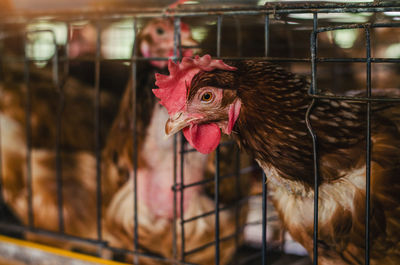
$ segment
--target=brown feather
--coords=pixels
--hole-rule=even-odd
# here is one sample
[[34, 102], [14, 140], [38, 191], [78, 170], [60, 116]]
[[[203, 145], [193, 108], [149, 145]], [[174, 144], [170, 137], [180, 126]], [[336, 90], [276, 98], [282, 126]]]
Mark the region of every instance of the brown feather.
[[[312, 256], [314, 174], [312, 141], [305, 123], [306, 112], [313, 99], [307, 94], [309, 85], [304, 77], [294, 75], [271, 63], [259, 61], [234, 61], [225, 63], [237, 67], [237, 71], [222, 71], [200, 72], [194, 77], [190, 86], [188, 105], [199, 87], [210, 86], [225, 89], [224, 96], [228, 92], [229, 98], [224, 104], [231, 104], [236, 97], [230, 98], [233, 90], [242, 103], [240, 114], [233, 131], [239, 145], [254, 156], [268, 177], [268, 186], [276, 208], [285, 225], [294, 238], [302, 244]], [[319, 206], [319, 264], [364, 264], [365, 230], [365, 208], [366, 194], [365, 190], [366, 124], [366, 104], [353, 102], [321, 99], [317, 101], [311, 112], [310, 119], [312, 127], [318, 138], [319, 162], [320, 167]], [[398, 179], [400, 164], [400, 106], [388, 103], [371, 103], [372, 114], [371, 205], [370, 231], [371, 241], [371, 264], [400, 264], [400, 237], [398, 232], [400, 207], [400, 187]], [[215, 116], [212, 116], [210, 123], [215, 121]], [[380, 98], [385, 93], [379, 93]]]

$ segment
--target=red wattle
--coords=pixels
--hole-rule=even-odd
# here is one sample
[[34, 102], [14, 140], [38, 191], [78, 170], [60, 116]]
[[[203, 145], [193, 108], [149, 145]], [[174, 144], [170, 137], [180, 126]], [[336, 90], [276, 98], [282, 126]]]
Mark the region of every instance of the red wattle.
[[213, 123], [208, 124], [195, 124], [182, 130], [185, 137], [191, 145], [201, 153], [206, 154], [210, 153], [216, 149], [220, 141], [221, 136], [221, 132], [217, 124]]

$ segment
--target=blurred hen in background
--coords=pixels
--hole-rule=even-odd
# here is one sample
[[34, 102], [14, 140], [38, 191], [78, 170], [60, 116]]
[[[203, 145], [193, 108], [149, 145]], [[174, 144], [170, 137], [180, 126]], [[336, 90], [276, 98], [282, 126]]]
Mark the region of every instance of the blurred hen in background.
[[[95, 141], [95, 100], [96, 92], [93, 86], [78, 78], [59, 75], [60, 82], [56, 82], [50, 65], [39, 68], [32, 60], [24, 64], [17, 60], [6, 60], [6, 58], [23, 58], [25, 50], [24, 40], [26, 25], [11, 24], [4, 27], [5, 37], [1, 51], [8, 56], [2, 56], [0, 92], [1, 149], [2, 159], [3, 195], [5, 201], [24, 224], [36, 228], [65, 233], [86, 238], [96, 238], [97, 210], [96, 185], [96, 169], [95, 150], [101, 148], [101, 136], [105, 136], [110, 125], [118, 103], [116, 95], [104, 90], [100, 90], [99, 111], [102, 115], [102, 122], [99, 126], [99, 140]], [[107, 204], [107, 195], [112, 193], [106, 184], [102, 189], [104, 194], [103, 203]], [[58, 170], [62, 189], [58, 190], [57, 170]], [[59, 218], [59, 205], [62, 210], [62, 223]], [[59, 144], [59, 161], [57, 161], [57, 144]], [[32, 234], [31, 238], [48, 241], [39, 236], [35, 238]], [[57, 242], [62, 246], [66, 247], [65, 243]], [[32, 209], [28, 209], [31, 201]], [[55, 52], [60, 52], [56, 47]]]
[[[104, 153], [106, 173], [109, 178], [116, 178], [112, 183], [121, 183], [122, 186], [113, 198], [107, 211], [105, 223], [109, 232], [110, 245], [134, 250], [134, 201], [137, 200], [138, 240], [139, 249], [168, 258], [181, 257], [182, 244], [181, 240], [180, 217], [187, 219], [214, 211], [214, 202], [201, 185], [195, 185], [179, 192], [179, 185], [177, 195], [176, 223], [174, 223], [174, 155], [173, 150], [174, 142], [172, 138], [165, 140], [163, 131], [164, 121], [168, 114], [156, 101], [150, 90], [154, 87], [154, 72], [166, 72], [166, 61], [150, 60], [137, 62], [136, 82], [127, 86], [117, 117], [113, 124]], [[215, 257], [215, 246], [211, 244], [215, 239], [215, 218], [213, 214], [185, 223], [185, 252], [198, 249], [186, 257], [187, 261], [203, 264], [213, 264]], [[174, 28], [173, 21], [169, 19], [158, 19], [148, 23], [138, 35], [137, 54], [145, 58], [170, 58], [174, 52]], [[184, 184], [192, 184], [204, 179], [206, 172], [206, 165], [214, 160], [196, 152], [187, 152], [184, 158]], [[247, 206], [239, 207], [239, 224], [235, 223], [235, 209], [220, 211], [220, 238], [234, 235], [238, 226], [243, 225]], [[236, 193], [240, 189], [244, 197], [249, 191], [249, 182], [245, 180], [232, 185], [230, 181], [224, 181], [221, 190], [222, 201], [227, 203], [239, 199]], [[185, 47], [181, 54], [191, 56], [198, 44], [192, 37], [188, 25], [181, 23], [181, 45]], [[232, 258], [235, 247], [235, 236], [221, 242], [221, 264], [225, 264]], [[137, 138], [137, 176], [137, 199], [134, 192], [134, 130]], [[136, 86], [136, 123], [133, 122], [133, 101], [132, 86]], [[173, 243], [174, 225], [176, 227], [177, 247], [174, 254]], [[222, 172], [227, 172], [229, 161], [222, 159]], [[142, 258], [143, 264], [154, 264], [154, 260]], [[183, 192], [183, 209], [179, 209], [181, 193]], [[178, 169], [176, 182], [180, 183], [181, 176]], [[177, 162], [181, 160], [179, 151], [181, 147], [178, 145]], [[214, 174], [215, 169], [210, 168], [208, 175]], [[241, 238], [240, 232], [236, 237]], [[176, 167], [180, 168], [180, 161]]]

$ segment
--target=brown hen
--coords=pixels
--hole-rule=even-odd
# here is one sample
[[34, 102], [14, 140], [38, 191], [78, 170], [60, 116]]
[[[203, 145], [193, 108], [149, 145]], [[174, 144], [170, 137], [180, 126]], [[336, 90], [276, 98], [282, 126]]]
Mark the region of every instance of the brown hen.
[[[313, 100], [308, 94], [309, 85], [305, 78], [288, 72], [276, 65], [262, 61], [237, 61], [224, 63], [205, 56], [197, 59], [184, 58], [181, 64], [176, 65], [171, 62], [169, 66], [170, 76], [158, 76], [156, 84], [161, 88], [153, 90], [170, 114], [165, 130], [168, 135], [183, 129], [189, 142], [201, 151], [208, 152], [218, 145], [221, 130], [234, 136], [240, 146], [252, 154], [263, 169], [268, 179], [268, 186], [275, 205], [284, 224], [294, 238], [302, 244], [312, 256], [313, 250], [313, 208], [314, 186], [313, 151], [312, 140], [306, 125], [306, 113]], [[351, 101], [327, 100], [318, 100], [312, 109], [310, 123], [318, 138], [320, 174], [319, 189], [318, 244], [319, 264], [364, 264], [365, 246], [366, 156], [366, 104]], [[400, 108], [397, 104], [381, 103], [371, 103], [372, 109], [371, 125], [372, 129], [370, 247], [371, 264], [400, 264], [400, 184], [397, 178], [400, 172]]]

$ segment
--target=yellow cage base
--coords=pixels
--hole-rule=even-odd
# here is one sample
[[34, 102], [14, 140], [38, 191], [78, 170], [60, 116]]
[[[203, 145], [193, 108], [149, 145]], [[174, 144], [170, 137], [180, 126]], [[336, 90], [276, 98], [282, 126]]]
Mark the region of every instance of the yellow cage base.
[[83, 254], [73, 252], [32, 242], [12, 238], [0, 235], [0, 265], [48, 265], [92, 265], [96, 264], [115, 265], [129, 265], [127, 264], [103, 259]]

